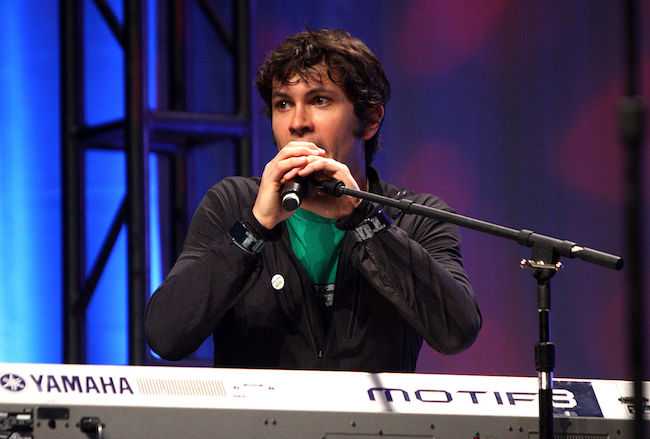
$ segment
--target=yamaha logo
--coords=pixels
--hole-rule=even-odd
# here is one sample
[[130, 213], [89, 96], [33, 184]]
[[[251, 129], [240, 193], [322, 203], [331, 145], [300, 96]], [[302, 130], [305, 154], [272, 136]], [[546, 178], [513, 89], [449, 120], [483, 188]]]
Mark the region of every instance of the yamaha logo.
[[0, 386], [9, 391], [13, 392], [17, 392], [21, 391], [25, 388], [26, 384], [25, 380], [21, 377], [14, 374], [11, 373], [0, 376]]

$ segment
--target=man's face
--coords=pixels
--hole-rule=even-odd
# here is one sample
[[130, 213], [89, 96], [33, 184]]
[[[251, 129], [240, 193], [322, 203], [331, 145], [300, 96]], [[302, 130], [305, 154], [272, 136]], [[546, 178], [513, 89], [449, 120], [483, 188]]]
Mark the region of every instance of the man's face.
[[354, 112], [353, 105], [340, 86], [330, 80], [324, 66], [319, 69], [320, 77], [316, 75], [305, 82], [296, 74], [286, 85], [274, 81], [272, 96], [272, 127], [274, 138], [279, 149], [291, 141], [311, 141], [326, 150], [326, 156], [345, 164], [349, 167], [354, 178], [365, 178], [365, 159], [363, 141], [373, 136], [361, 130], [360, 122]]

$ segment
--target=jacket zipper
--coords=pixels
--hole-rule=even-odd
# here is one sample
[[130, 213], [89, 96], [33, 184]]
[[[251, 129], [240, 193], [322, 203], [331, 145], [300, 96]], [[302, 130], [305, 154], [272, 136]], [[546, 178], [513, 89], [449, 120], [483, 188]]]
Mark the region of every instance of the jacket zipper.
[[[307, 326], [311, 337], [317, 360], [322, 360], [324, 356], [324, 348], [320, 346], [318, 338], [315, 332], [314, 323], [312, 317], [311, 306], [306, 302], [313, 299], [307, 296], [305, 299], [305, 306], [308, 307], [307, 318], [308, 322]], [[288, 234], [285, 233], [281, 241], [285, 248], [292, 262], [297, 270], [303, 292], [304, 294], [305, 281], [303, 280], [307, 277], [305, 270], [295, 256], [289, 242]], [[313, 289], [313, 286], [309, 282], [308, 286]]]
[[[335, 282], [334, 294], [340, 293], [340, 289], [347, 277], [346, 266], [347, 268], [348, 260], [347, 256], [351, 249], [351, 239], [348, 232], [341, 243], [341, 244], [339, 257]], [[336, 312], [337, 302], [335, 298], [333, 308], [331, 311], [330, 321], [328, 329], [323, 335], [323, 339], [324, 347], [318, 350], [317, 357], [319, 359], [323, 359], [324, 355], [324, 350], [330, 345], [333, 331], [336, 324]], [[356, 315], [351, 316], [353, 322], [356, 318]]]

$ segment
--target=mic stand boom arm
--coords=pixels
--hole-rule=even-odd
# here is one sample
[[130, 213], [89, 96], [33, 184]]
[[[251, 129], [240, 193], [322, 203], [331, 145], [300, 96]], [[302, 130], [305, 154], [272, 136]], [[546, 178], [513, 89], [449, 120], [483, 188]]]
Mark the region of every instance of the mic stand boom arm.
[[617, 270], [623, 268], [623, 261], [621, 257], [579, 245], [574, 242], [555, 238], [524, 229], [519, 230], [476, 219], [444, 210], [425, 206], [406, 199], [397, 200], [392, 198], [372, 193], [348, 188], [340, 181], [330, 180], [317, 183], [317, 189], [336, 197], [345, 195], [367, 200], [399, 209], [406, 213], [411, 213], [437, 219], [488, 234], [512, 240], [524, 246], [532, 247], [532, 260], [521, 260], [520, 267], [531, 269], [536, 280], [537, 303], [539, 322], [539, 340], [535, 347], [535, 361], [539, 385], [539, 438], [544, 439], [553, 439], [553, 409], [552, 405], [553, 375], [555, 363], [555, 346], [550, 340], [550, 321], [551, 299], [550, 279], [561, 267], [560, 257], [578, 258], [590, 263]]
[[519, 230], [480, 220], [448, 211], [419, 204], [407, 199], [398, 200], [388, 197], [368, 192], [347, 188], [341, 181], [331, 180], [318, 183], [317, 188], [330, 195], [338, 197], [346, 195], [368, 200], [379, 204], [397, 208], [407, 213], [412, 213], [448, 222], [466, 228], [512, 240], [524, 246], [545, 248], [550, 250], [559, 257], [577, 258], [612, 269], [620, 270], [623, 266], [623, 261], [621, 257], [582, 246], [570, 241], [555, 238], [524, 229]]

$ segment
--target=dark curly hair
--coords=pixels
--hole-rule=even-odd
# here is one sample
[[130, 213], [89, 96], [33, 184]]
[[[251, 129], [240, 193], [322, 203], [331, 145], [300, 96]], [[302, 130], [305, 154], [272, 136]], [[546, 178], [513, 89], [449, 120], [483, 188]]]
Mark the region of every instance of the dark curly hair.
[[[376, 107], [385, 106], [390, 97], [390, 84], [378, 59], [362, 41], [341, 30], [322, 29], [315, 31], [304, 31], [289, 37], [275, 50], [268, 55], [258, 70], [256, 80], [258, 90], [267, 107], [267, 113], [271, 115], [271, 100], [274, 81], [287, 85], [290, 79], [297, 75], [303, 80], [308, 80], [319, 76], [319, 65], [326, 65], [329, 79], [340, 86], [353, 105], [355, 114], [360, 120], [362, 127], [376, 120]], [[365, 142], [365, 151], [366, 163], [370, 164], [379, 146], [379, 130], [372, 138]]]

